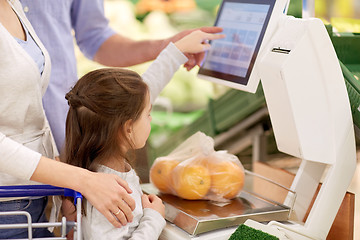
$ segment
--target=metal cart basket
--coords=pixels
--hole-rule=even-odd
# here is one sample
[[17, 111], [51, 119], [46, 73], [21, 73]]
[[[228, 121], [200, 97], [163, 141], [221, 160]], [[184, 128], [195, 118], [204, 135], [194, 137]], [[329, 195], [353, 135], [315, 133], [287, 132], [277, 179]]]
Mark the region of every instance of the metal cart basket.
[[66, 217], [62, 217], [62, 221], [60, 222], [32, 223], [32, 219], [30, 214], [25, 211], [14, 211], [0, 212], [0, 216], [19, 215], [24, 215], [27, 219], [27, 223], [5, 224], [0, 224], [0, 229], [28, 228], [28, 239], [33, 240], [40, 238], [32, 238], [32, 229], [37, 228], [60, 227], [61, 231], [61, 236], [59, 237], [41, 238], [42, 240], [47, 239], [57, 240], [66, 239], [66, 234], [68, 229], [74, 228], [74, 240], [81, 240], [81, 209], [82, 195], [79, 193], [73, 190], [65, 188], [61, 188], [49, 185], [17, 185], [15, 186], [0, 186], [0, 198], [11, 197], [22, 197], [55, 196], [62, 195], [68, 197], [73, 197], [76, 208], [76, 222], [66, 221]]

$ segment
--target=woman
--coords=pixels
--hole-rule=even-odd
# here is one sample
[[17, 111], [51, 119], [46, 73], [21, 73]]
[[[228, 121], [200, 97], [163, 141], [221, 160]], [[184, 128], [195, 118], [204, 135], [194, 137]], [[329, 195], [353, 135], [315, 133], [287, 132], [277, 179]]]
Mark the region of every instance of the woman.
[[[131, 191], [127, 184], [119, 176], [91, 172], [84, 169], [75, 167], [53, 160], [57, 153], [53, 138], [42, 105], [42, 98], [48, 83], [51, 65], [48, 53], [38, 38], [22, 10], [21, 4], [16, 0], [0, 0], [0, 97], [0, 185], [36, 184], [34, 181], [73, 189], [80, 192], [116, 227], [120, 227], [132, 221], [132, 211], [135, 206], [135, 202], [130, 196]], [[42, 222], [46, 201], [45, 197], [36, 199], [2, 199], [0, 203], [0, 211], [20, 210], [24, 208], [29, 212], [37, 214], [35, 221]], [[0, 231], [0, 238], [27, 238], [27, 230], [15, 229], [11, 231]], [[34, 232], [34, 237], [49, 236], [45, 229], [41, 232]], [[123, 210], [115, 218], [112, 213], [119, 209]], [[0, 218], [0, 223], [5, 223], [9, 218]]]

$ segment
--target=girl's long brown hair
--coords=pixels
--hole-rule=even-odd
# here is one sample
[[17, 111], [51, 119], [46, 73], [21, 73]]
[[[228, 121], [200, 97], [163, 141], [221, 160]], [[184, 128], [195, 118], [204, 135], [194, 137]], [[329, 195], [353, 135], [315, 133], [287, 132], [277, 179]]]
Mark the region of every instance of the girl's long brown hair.
[[148, 93], [148, 87], [137, 73], [129, 70], [117, 68], [104, 68], [90, 72], [82, 77], [76, 84], [71, 91], [66, 94], [66, 98], [70, 107], [67, 117], [66, 123], [65, 158], [65, 162], [77, 166], [91, 170], [94, 170], [95, 164], [100, 162], [105, 159], [113, 157], [121, 157], [126, 159], [126, 153], [121, 146], [133, 146], [125, 131], [124, 124], [128, 120], [136, 121], [145, 107], [145, 98]]

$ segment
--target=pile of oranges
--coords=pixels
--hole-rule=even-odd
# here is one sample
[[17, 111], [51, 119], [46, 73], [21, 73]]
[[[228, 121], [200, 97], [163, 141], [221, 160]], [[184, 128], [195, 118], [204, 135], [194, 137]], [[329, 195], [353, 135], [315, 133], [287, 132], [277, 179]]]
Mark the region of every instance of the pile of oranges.
[[230, 161], [222, 161], [220, 160], [214, 161], [214, 159], [204, 157], [181, 162], [176, 160], [162, 158], [155, 161], [150, 170], [150, 180], [161, 192], [176, 195], [184, 199], [193, 200], [200, 199], [204, 199], [208, 196], [214, 196], [217, 198], [231, 199], [237, 196], [244, 186], [244, 180], [245, 176], [243, 168], [234, 162]]

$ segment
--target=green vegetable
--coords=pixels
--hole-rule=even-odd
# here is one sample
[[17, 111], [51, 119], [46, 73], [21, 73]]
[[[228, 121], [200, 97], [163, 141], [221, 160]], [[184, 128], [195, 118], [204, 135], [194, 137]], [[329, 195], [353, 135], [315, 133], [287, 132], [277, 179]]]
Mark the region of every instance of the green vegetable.
[[229, 240], [279, 240], [279, 238], [264, 232], [260, 230], [255, 229], [243, 224], [242, 223], [230, 237]]

